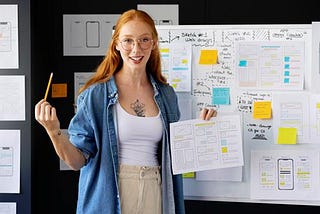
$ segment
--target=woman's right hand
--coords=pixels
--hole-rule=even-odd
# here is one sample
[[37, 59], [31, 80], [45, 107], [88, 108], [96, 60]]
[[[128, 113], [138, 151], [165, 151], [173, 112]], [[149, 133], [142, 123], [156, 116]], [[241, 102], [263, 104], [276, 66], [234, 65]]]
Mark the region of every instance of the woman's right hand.
[[45, 128], [48, 133], [49, 134], [53, 132], [56, 132], [60, 130], [60, 123], [56, 113], [56, 109], [50, 105], [51, 104], [43, 99], [42, 98], [35, 106], [35, 119]]
[[215, 109], [211, 108], [203, 108], [200, 113], [199, 118], [200, 119], [205, 120], [209, 120], [213, 117], [216, 117], [217, 115], [217, 111]]
[[46, 130], [52, 142], [56, 152], [60, 159], [64, 161], [68, 166], [74, 170], [78, 170], [85, 165], [86, 160], [82, 153], [69, 141], [68, 136], [61, 133], [60, 128], [60, 123], [57, 116], [55, 108], [50, 105], [50, 103], [42, 99], [35, 106], [35, 118]]

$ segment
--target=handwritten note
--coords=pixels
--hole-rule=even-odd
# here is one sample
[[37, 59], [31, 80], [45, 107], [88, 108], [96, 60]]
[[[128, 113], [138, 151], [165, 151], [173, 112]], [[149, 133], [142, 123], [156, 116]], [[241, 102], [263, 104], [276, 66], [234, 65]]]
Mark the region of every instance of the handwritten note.
[[257, 102], [254, 102], [253, 109], [253, 118], [256, 119], [270, 119], [271, 117], [271, 101], [261, 101]]

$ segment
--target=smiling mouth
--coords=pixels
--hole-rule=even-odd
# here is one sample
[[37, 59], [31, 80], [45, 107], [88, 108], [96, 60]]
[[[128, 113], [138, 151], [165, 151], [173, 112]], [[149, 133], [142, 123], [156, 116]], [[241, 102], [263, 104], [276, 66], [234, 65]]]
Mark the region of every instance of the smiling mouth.
[[130, 59], [136, 62], [138, 62], [142, 60], [143, 58], [143, 56], [139, 56], [141, 57], [130, 57]]

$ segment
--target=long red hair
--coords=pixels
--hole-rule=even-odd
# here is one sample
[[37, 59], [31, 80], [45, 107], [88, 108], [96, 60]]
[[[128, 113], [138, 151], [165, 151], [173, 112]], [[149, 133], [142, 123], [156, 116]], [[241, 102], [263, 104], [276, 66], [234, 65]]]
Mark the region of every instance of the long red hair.
[[[105, 82], [109, 80], [114, 74], [120, 70], [123, 65], [123, 61], [121, 57], [120, 52], [116, 50], [116, 46], [118, 41], [120, 31], [123, 25], [130, 21], [135, 20], [140, 20], [148, 24], [152, 31], [152, 38], [154, 42], [158, 43], [158, 35], [153, 19], [145, 12], [140, 10], [132, 9], [123, 13], [119, 18], [115, 26], [113, 35], [110, 42], [109, 47], [103, 60], [98, 66], [95, 73], [93, 75], [79, 91], [80, 93], [93, 84], [98, 83]], [[160, 53], [158, 45], [156, 45], [151, 54], [146, 66], [146, 71], [151, 74], [158, 82], [166, 84], [167, 82], [166, 78], [162, 75], [161, 70], [161, 62]]]

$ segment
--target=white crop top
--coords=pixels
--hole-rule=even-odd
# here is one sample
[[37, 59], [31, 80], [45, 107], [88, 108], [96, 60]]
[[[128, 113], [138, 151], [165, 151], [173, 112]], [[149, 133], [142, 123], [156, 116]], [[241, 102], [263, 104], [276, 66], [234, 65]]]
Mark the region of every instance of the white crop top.
[[124, 110], [118, 101], [116, 105], [118, 125], [119, 149], [119, 160], [120, 164], [132, 165], [147, 166], [159, 166], [157, 155], [158, 145], [162, 137], [163, 128], [162, 123], [160, 116], [160, 111], [157, 116], [153, 117], [141, 117], [130, 114]]

